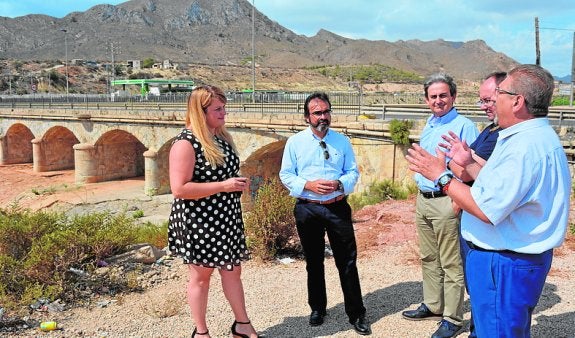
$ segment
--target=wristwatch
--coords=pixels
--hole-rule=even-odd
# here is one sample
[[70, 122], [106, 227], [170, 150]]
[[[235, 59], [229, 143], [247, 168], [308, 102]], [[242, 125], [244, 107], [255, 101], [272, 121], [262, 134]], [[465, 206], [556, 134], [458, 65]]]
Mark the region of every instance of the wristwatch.
[[344, 192], [344, 188], [342, 182], [340, 180], [336, 180], [338, 181], [338, 185], [337, 190], [338, 191]]
[[445, 171], [438, 177], [436, 185], [443, 191], [446, 190], [454, 176], [452, 172], [450, 171]]

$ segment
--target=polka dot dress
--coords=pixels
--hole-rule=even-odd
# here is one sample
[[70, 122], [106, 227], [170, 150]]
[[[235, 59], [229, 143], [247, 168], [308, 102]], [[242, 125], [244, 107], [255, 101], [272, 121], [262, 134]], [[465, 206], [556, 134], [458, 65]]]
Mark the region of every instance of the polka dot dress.
[[[240, 199], [241, 192], [221, 192], [198, 200], [174, 199], [169, 219], [168, 236], [169, 248], [172, 253], [182, 257], [184, 263], [231, 270], [243, 260], [250, 259], [245, 240]], [[190, 131], [185, 129], [177, 136], [176, 140], [188, 140], [194, 148], [196, 159], [192, 182], [206, 182], [223, 181], [229, 178], [238, 176], [240, 160], [229, 144], [221, 139], [215, 138], [225, 155], [225, 164], [214, 169], [204, 157], [202, 145]]]

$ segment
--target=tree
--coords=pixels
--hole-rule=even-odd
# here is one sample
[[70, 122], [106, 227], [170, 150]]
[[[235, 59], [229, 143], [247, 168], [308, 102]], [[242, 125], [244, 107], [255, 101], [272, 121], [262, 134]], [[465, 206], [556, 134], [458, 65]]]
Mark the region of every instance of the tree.
[[152, 68], [152, 67], [155, 62], [156, 61], [152, 58], [147, 58], [142, 61], [142, 68]]

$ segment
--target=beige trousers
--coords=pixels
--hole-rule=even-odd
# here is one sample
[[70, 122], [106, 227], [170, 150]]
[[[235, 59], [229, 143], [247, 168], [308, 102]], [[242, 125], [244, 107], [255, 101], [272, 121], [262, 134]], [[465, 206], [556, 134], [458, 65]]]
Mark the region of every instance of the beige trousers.
[[449, 197], [427, 198], [418, 193], [416, 205], [416, 224], [419, 242], [423, 279], [423, 290], [424, 302], [431, 312], [438, 314], [443, 314], [443, 318], [457, 325], [462, 325], [463, 317], [464, 281], [462, 262], [460, 254], [459, 235], [459, 218], [453, 211], [451, 199]]

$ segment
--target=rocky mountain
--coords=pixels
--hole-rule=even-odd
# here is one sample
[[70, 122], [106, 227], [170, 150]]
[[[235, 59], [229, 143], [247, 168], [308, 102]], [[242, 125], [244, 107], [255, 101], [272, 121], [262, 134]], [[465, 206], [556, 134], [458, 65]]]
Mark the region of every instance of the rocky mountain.
[[[73, 12], [60, 19], [44, 15], [30, 15], [14, 18], [0, 17], [0, 59], [40, 60], [64, 60], [66, 48], [69, 59], [110, 60], [114, 57], [117, 61], [150, 58], [158, 60], [168, 59], [178, 63], [214, 65], [247, 65], [252, 57], [252, 4], [247, 0], [133, 0], [117, 5], [97, 5], [84, 12]], [[296, 34], [255, 10], [255, 45], [256, 65], [263, 67], [300, 68], [304, 66], [382, 64], [417, 73], [424, 76], [443, 69], [458, 78], [475, 80], [492, 70], [509, 68], [517, 62], [501, 53], [495, 52], [483, 41], [453, 42], [438, 40], [426, 42], [417, 40], [392, 42], [349, 39], [324, 30], [311, 37]]]

